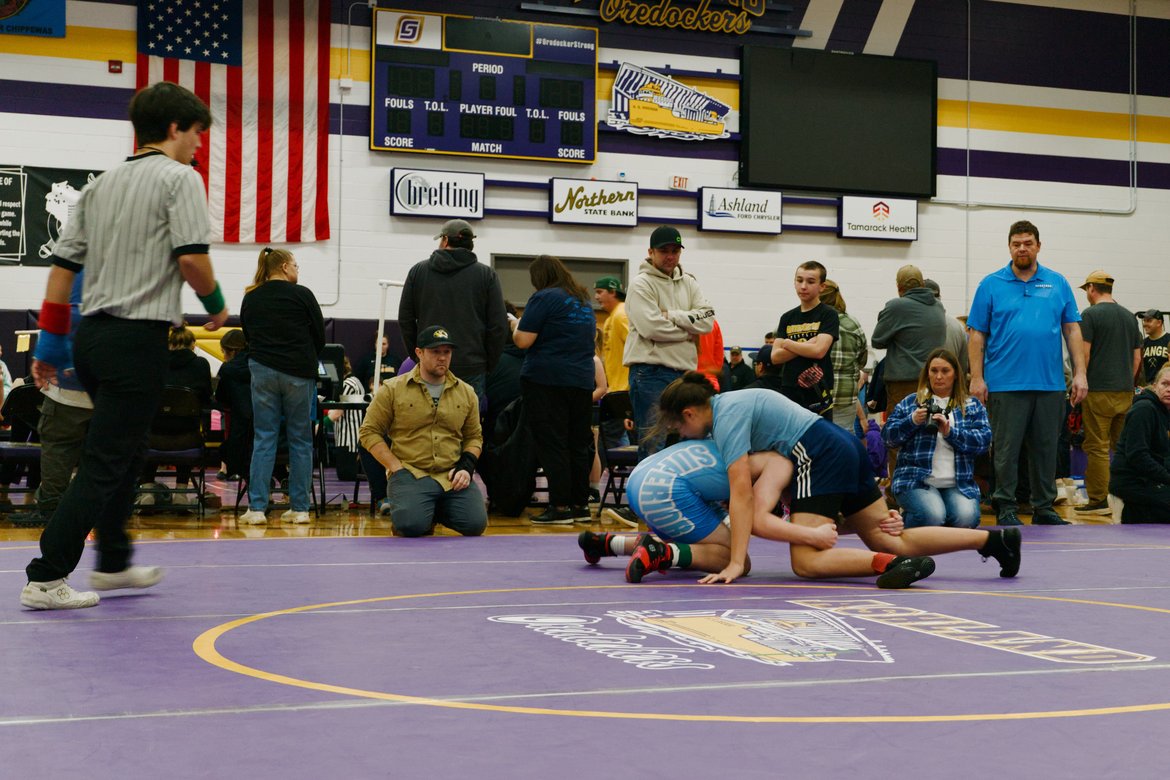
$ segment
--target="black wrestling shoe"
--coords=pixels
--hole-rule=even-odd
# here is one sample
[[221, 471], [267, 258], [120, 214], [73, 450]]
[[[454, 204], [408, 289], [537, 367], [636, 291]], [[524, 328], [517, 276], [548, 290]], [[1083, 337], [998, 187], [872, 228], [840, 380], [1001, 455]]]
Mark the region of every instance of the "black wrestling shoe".
[[600, 559], [611, 555], [608, 548], [608, 540], [609, 534], [584, 531], [578, 535], [578, 544], [582, 551], [586, 562], [591, 565], [599, 564]]
[[995, 558], [1001, 567], [1000, 576], [1004, 578], [1011, 578], [1016, 576], [1019, 570], [1021, 562], [1022, 534], [1018, 528], [1008, 528], [1001, 530], [989, 530], [989, 538], [986, 544], [978, 552], [984, 559]]
[[888, 589], [902, 589], [907, 588], [915, 582], [931, 575], [935, 569], [935, 564], [932, 558], [926, 556], [916, 557], [908, 557], [900, 556], [895, 558], [877, 578], [876, 582], [877, 588]]

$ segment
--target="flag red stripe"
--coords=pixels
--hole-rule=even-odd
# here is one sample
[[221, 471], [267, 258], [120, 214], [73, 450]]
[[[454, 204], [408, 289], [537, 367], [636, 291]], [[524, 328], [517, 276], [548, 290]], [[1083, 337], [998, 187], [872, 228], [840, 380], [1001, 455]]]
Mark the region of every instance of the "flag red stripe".
[[314, 239], [319, 241], [329, 238], [330, 232], [328, 209], [328, 164], [330, 51], [331, 19], [329, 0], [320, 0], [318, 11], [318, 44], [317, 57], [318, 67], [316, 190], [315, 219]]
[[257, 166], [255, 171], [256, 195], [255, 242], [260, 243], [269, 243], [271, 239], [271, 226], [273, 187], [272, 176], [273, 142], [273, 113], [274, 104], [273, 71], [274, 44], [273, 39], [273, 0], [260, 0], [257, 17], [257, 117]]
[[[195, 79], [193, 92], [206, 104], [210, 105], [211, 99], [211, 64], [204, 62], [196, 62], [195, 67]], [[196, 151], [195, 158], [198, 164], [197, 169], [204, 181], [205, 189], [209, 189], [210, 157], [210, 132], [204, 132], [201, 137], [202, 146]]]
[[288, 140], [288, 168], [286, 192], [287, 208], [286, 241], [297, 242], [301, 241], [302, 201], [304, 122], [304, 56], [304, 39], [305, 25], [303, 4], [292, 1], [289, 5], [289, 31]]
[[[146, 86], [149, 78], [149, 55], [139, 52], [136, 61], [136, 74], [135, 85], [136, 91], [141, 89]], [[133, 145], [135, 149], [139, 146], [136, 136], [133, 141]]]
[[174, 59], [163, 59], [163, 80], [169, 82], [176, 83], [180, 83], [179, 74], [179, 61]]
[[223, 225], [223, 242], [234, 243], [241, 241], [240, 230], [240, 214], [242, 190], [242, 135], [243, 72], [241, 68], [229, 68], [226, 73], [225, 182]]

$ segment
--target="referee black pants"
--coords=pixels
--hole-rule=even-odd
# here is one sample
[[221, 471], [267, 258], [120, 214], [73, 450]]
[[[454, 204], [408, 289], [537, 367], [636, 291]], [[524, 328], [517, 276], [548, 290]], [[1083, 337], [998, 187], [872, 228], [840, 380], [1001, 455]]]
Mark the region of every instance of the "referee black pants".
[[41, 536], [40, 555], [25, 568], [29, 581], [49, 582], [70, 575], [79, 563], [88, 533], [97, 530], [98, 571], [119, 572], [130, 564], [131, 546], [125, 527], [133, 507], [135, 488], [143, 463], [147, 433], [157, 410], [168, 362], [167, 322], [125, 320], [102, 314], [84, 318], [78, 329], [73, 351], [77, 376], [95, 403], [77, 472]]

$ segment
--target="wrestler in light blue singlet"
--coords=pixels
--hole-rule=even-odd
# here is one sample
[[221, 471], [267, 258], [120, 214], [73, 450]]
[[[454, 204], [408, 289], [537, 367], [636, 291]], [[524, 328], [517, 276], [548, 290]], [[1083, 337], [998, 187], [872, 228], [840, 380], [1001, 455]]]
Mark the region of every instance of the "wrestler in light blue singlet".
[[627, 484], [627, 497], [632, 509], [661, 539], [691, 544], [700, 542], [712, 533], [726, 516], [726, 512], [717, 502], [729, 500], [730, 490], [726, 467], [714, 442], [708, 439], [679, 442], [646, 458], [635, 467]]

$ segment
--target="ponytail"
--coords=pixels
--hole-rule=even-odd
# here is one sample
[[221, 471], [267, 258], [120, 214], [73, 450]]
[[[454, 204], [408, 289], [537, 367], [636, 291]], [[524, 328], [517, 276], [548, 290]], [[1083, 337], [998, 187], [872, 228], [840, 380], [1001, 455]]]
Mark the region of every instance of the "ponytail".
[[259, 253], [256, 271], [251, 285], [246, 288], [244, 292], [250, 292], [263, 284], [286, 264], [294, 259], [293, 254], [287, 250], [266, 247]]

